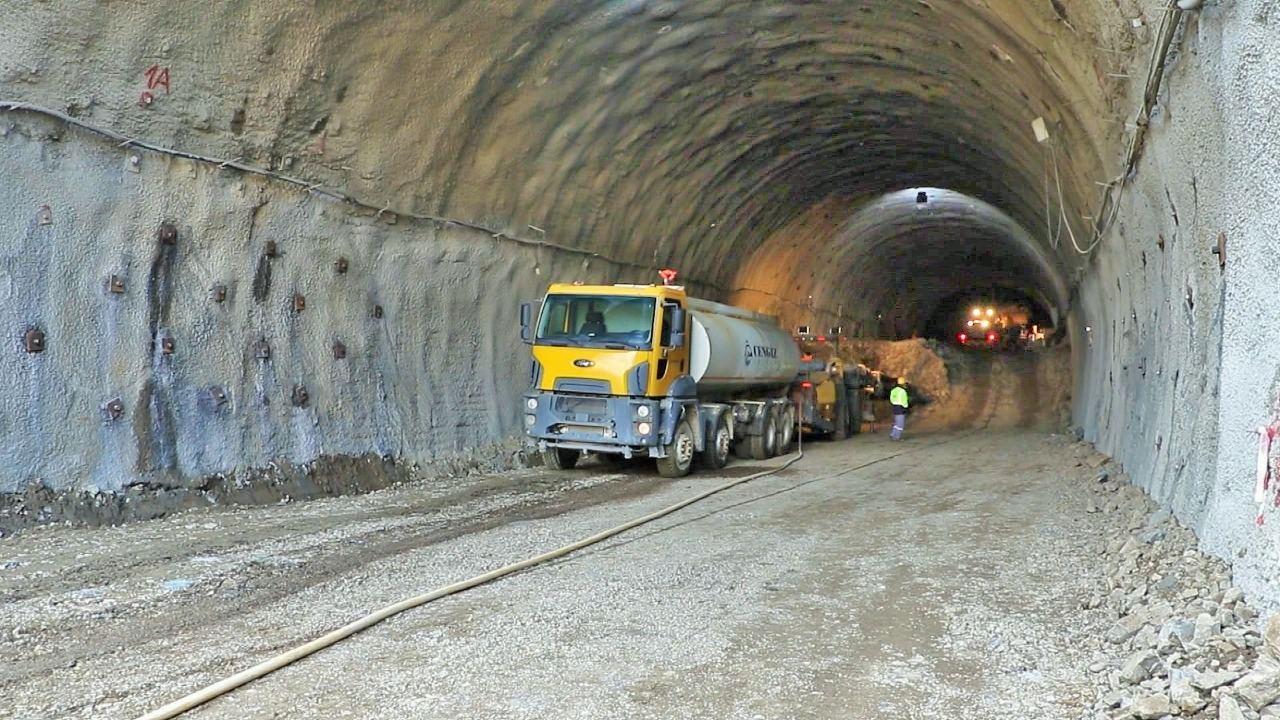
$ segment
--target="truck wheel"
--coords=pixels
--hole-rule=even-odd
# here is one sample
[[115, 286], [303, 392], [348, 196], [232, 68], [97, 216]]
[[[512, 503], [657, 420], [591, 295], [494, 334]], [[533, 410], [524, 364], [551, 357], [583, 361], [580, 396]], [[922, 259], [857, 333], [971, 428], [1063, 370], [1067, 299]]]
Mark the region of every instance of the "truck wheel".
[[581, 456], [581, 452], [576, 450], [552, 448], [542, 451], [543, 464], [550, 469], [559, 470], [566, 470], [573, 469], [577, 464]]
[[861, 434], [863, 417], [862, 398], [863, 394], [860, 389], [850, 387], [847, 392], [849, 399], [849, 428], [851, 436]]
[[711, 469], [721, 469], [727, 465], [732, 442], [727, 421], [722, 413], [717, 419], [714, 430], [707, 439], [702, 454], [702, 464]]
[[765, 419], [762, 434], [750, 437], [749, 447], [752, 458], [756, 460], [764, 460], [776, 455], [777, 445], [777, 425], [775, 412], [768, 412]]
[[833, 434], [833, 438], [839, 440], [850, 438], [850, 430], [849, 425], [850, 417], [849, 408], [848, 393], [843, 383], [836, 386], [836, 395], [835, 428]]
[[672, 441], [666, 448], [667, 456], [656, 460], [657, 470], [662, 477], [673, 478], [683, 477], [689, 474], [695, 453], [695, 437], [686, 417], [678, 423]]
[[777, 451], [777, 455], [785, 455], [791, 451], [793, 444], [795, 432], [795, 411], [793, 406], [788, 406], [785, 410], [780, 413], [781, 419], [781, 426], [779, 429], [779, 441]]

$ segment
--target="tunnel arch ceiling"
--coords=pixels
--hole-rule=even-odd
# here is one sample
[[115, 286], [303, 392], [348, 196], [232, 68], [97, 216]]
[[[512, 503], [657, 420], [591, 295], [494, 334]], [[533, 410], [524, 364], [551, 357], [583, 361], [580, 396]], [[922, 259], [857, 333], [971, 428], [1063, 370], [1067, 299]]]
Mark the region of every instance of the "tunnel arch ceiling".
[[[858, 207], [890, 191], [923, 185], [948, 188], [989, 203], [1040, 240], [1045, 215], [1059, 201], [1082, 234], [1099, 196], [1096, 181], [1107, 178], [1120, 125], [1108, 121], [1121, 80], [1106, 77], [1125, 57], [1097, 52], [1098, 43], [1131, 53], [1143, 38], [1126, 20], [1140, 9], [1064, 0], [886, 0], [795, 3], [717, 0], [696, 1], [355, 3], [268, 10], [262, 4], [227, 2], [174, 4], [172, 18], [133, 17], [130, 32], [145, 38], [171, 64], [174, 77], [219, 77], [224, 104], [198, 104], [174, 94], [163, 113], [145, 113], [127, 104], [94, 104], [93, 115], [128, 132], [196, 150], [277, 167], [394, 210], [459, 218], [511, 234], [581, 248], [617, 262], [595, 263], [582, 279], [650, 280], [650, 268], [675, 265], [697, 290], [727, 299], [756, 249], [773, 235], [794, 234], [814, 208], [825, 207], [836, 219], [797, 241], [816, 249], [825, 245]], [[1059, 150], [1062, 192], [1047, 193], [1047, 147], [1037, 143], [1030, 123], [1043, 116]], [[246, 28], [242, 36], [213, 43], [200, 34], [209, 21]], [[84, 68], [50, 62], [46, 74], [65, 73], [68, 86], [86, 85]], [[45, 28], [37, 9], [22, 42], [38, 48]], [[63, 87], [50, 76], [31, 97]], [[804, 300], [783, 289], [790, 308]], [[96, 97], [92, 78], [82, 94]]]
[[[1108, 79], [1096, 43], [1133, 47], [1127, 21], [1119, 7], [1062, 0], [887, 0], [791, 3], [752, 0], [367, 3], [291, 8], [286, 12], [229, 1], [175, 6], [174, 11], [248, 29], [241, 39], [214, 44], [199, 35], [209, 22], [178, 23], [140, 16], [131, 32], [165, 38], [155, 50], [168, 56], [174, 77], [218, 77], [227, 90], [226, 107], [195, 105], [161, 114], [104, 106], [124, 130], [197, 149], [277, 166], [399, 210], [461, 218], [512, 233], [588, 249], [624, 262], [617, 269], [633, 280], [640, 269], [672, 264], [710, 292], [725, 296], [752, 249], [828, 197], [867, 199], [914, 185], [945, 187], [990, 203], [1028, 230], [1044, 226], [1046, 151], [1034, 138], [1030, 122], [1043, 116], [1061, 151], [1062, 200], [1082, 232], [1112, 154], [1107, 102], [1120, 80]], [[70, 86], [84, 85], [84, 72], [59, 67]], [[40, 18], [33, 16], [29, 43], [40, 44]]]
[[[1095, 199], [1105, 134], [1091, 105], [1103, 105], [1092, 57], [1050, 2], [939, 2], [807, 3], [641, 2], [551, 6], [558, 32], [532, 31], [512, 51], [521, 72], [504, 65], [477, 84], [481, 102], [458, 131], [463, 157], [442, 181], [441, 204], [470, 216], [479, 212], [549, 230], [558, 238], [643, 266], [671, 265], [726, 297], [765, 238], [784, 231], [825, 199], [846, 198], [841, 227], [860, 204], [890, 190], [919, 185], [947, 187], [1002, 210], [1029, 238], [1054, 202], [1062, 202], [1077, 223]], [[1030, 123], [1044, 116], [1057, 142], [1072, 149], [1063, 156], [1061, 198], [1046, 197], [1047, 149], [1036, 142]], [[1062, 269], [1040, 273], [1038, 291], [1063, 308]], [[764, 283], [757, 289], [785, 297], [793, 308], [811, 293]], [[828, 243], [857, 241], [815, 231], [801, 244], [817, 251]]]
[[[1000, 209], [975, 198], [940, 188], [910, 188], [887, 194], [858, 207], [833, 229], [829, 220], [841, 215], [842, 205], [833, 201], [814, 207], [794, 233], [779, 233], [758, 247], [735, 281], [734, 299], [741, 304], [757, 306], [802, 324], [828, 319], [835, 323], [855, 318], [851, 333], [900, 337], [920, 334], [943, 301], [957, 295], [1004, 289], [1030, 297], [1049, 312], [1055, 323], [1068, 305], [1068, 286], [1059, 259]], [[819, 248], [793, 240], [793, 235], [825, 237]], [[798, 308], [796, 302], [778, 298], [803, 298]], [[834, 307], [834, 316], [819, 312]]]

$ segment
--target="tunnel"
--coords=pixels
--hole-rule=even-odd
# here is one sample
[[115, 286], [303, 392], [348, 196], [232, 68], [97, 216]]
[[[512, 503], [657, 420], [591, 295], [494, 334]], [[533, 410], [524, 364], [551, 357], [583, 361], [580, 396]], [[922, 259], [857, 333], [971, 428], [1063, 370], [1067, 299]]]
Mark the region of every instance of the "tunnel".
[[15, 2], [0, 29], [0, 167], [6, 224], [0, 318], [10, 343], [0, 373], [0, 485], [8, 524], [139, 519], [191, 507], [377, 489], [423, 471], [498, 471], [520, 461], [518, 397], [528, 382], [527, 348], [520, 344], [516, 308], [554, 282], [657, 283], [657, 269], [673, 267], [692, 294], [774, 315], [785, 326], [837, 327], [853, 338], [893, 340], [941, 334], [939, 316], [977, 296], [1017, 298], [1058, 329], [1071, 360], [1071, 433], [1118, 459], [1136, 483], [1198, 530], [1213, 553], [1252, 552], [1237, 565], [1249, 588], [1278, 598], [1268, 573], [1274, 524], [1253, 530], [1254, 429], [1276, 423], [1280, 336], [1273, 269], [1280, 159], [1274, 0], [1149, 3], [1060, 0], [926, 0], [784, 3], [725, 0], [277, 3], [234, 1], [115, 4]]

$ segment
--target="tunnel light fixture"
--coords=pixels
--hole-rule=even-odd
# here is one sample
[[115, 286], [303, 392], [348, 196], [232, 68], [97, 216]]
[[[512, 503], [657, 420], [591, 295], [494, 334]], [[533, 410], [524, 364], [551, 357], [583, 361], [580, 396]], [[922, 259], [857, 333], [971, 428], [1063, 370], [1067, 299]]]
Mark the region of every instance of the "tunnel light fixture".
[[1043, 117], [1036, 117], [1032, 122], [1032, 127], [1037, 143], [1043, 144], [1049, 140], [1049, 134], [1046, 123]]

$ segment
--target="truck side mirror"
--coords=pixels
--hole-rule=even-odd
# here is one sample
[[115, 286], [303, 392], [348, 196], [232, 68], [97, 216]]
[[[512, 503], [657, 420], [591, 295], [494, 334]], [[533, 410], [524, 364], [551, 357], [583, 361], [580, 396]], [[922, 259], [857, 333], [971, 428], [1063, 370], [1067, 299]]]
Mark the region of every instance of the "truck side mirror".
[[685, 328], [686, 312], [683, 308], [676, 306], [672, 306], [666, 311], [670, 313], [671, 326], [670, 343], [670, 347], [675, 348], [684, 347], [686, 339]]
[[521, 340], [526, 344], [532, 344], [534, 339], [534, 331], [533, 324], [536, 317], [540, 302], [536, 301], [521, 302], [520, 311]]

